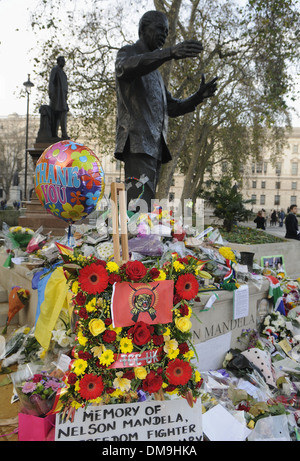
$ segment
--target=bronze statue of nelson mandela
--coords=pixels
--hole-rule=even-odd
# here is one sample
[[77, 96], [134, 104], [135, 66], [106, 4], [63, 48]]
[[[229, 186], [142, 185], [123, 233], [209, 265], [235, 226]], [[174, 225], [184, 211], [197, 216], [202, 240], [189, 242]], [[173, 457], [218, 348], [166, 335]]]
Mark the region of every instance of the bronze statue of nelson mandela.
[[134, 180], [138, 180], [142, 177], [146, 178], [143, 184], [143, 192], [141, 196], [141, 188], [129, 187], [127, 191], [127, 205], [138, 197], [146, 201], [149, 212], [153, 209], [151, 201], [155, 196], [155, 192], [160, 172], [161, 164], [169, 162], [172, 158], [166, 143], [167, 133], [168, 117], [176, 117], [193, 111], [199, 103], [214, 95], [217, 87], [216, 83], [217, 77], [206, 83], [203, 75], [200, 86], [196, 93], [185, 99], [175, 99], [166, 88], [158, 68], [167, 61], [196, 57], [203, 51], [202, 44], [195, 40], [187, 40], [168, 48], [162, 49], [168, 34], [168, 21], [166, 15], [155, 10], [146, 12], [139, 21], [139, 39], [132, 45], [126, 45], [118, 51], [115, 64], [117, 103], [117, 118], [115, 158], [124, 162], [125, 174], [125, 179], [133, 184]]

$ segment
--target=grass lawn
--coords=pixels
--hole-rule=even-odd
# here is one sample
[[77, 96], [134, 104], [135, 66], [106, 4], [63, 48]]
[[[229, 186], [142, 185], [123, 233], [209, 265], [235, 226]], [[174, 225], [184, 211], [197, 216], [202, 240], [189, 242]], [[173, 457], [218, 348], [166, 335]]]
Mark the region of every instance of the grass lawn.
[[258, 244], [271, 243], [284, 242], [285, 240], [275, 236], [268, 234], [263, 231], [260, 231], [249, 227], [239, 226], [233, 226], [232, 231], [227, 233], [221, 226], [217, 226], [223, 238], [229, 242], [233, 243], [244, 244]]

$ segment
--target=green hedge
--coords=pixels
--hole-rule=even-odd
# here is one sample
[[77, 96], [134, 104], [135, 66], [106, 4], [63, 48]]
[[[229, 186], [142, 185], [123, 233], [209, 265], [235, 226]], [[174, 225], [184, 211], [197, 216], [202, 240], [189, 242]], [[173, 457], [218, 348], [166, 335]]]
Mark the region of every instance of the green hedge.
[[2, 229], [3, 222], [5, 222], [9, 227], [18, 225], [18, 223], [19, 217], [21, 213], [19, 210], [11, 209], [7, 209], [3, 210], [0, 210], [0, 228]]

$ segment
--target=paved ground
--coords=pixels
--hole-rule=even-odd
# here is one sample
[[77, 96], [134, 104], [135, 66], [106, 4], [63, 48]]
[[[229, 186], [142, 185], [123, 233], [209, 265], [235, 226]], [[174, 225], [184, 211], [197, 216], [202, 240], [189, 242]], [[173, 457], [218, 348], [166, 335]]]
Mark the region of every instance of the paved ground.
[[[277, 237], [283, 238], [285, 237], [286, 229], [284, 224], [283, 227], [280, 227], [279, 224], [271, 226], [269, 225], [271, 224], [267, 224], [265, 231], [262, 231], [270, 234], [271, 234]], [[245, 223], [239, 223], [239, 225], [244, 226], [250, 227], [255, 229], [256, 228], [256, 224], [252, 221], [249, 221]]]

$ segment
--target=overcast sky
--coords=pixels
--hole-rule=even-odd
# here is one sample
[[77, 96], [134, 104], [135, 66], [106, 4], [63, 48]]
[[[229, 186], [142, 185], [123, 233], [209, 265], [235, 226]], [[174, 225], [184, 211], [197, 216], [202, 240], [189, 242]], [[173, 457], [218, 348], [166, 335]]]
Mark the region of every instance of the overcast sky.
[[[15, 112], [21, 115], [25, 115], [27, 106], [25, 97], [19, 99], [19, 95], [24, 83], [27, 79], [29, 73], [30, 77], [34, 84], [33, 65], [31, 60], [34, 56], [34, 52], [29, 52], [35, 45], [35, 37], [30, 28], [30, 17], [29, 10], [34, 7], [38, 0], [0, 0], [0, 16], [1, 20], [0, 35], [0, 58], [1, 62], [0, 73], [0, 116], [6, 116]], [[35, 93], [34, 95], [34, 87], [30, 99], [30, 112], [33, 112]], [[300, 127], [300, 115], [293, 118], [293, 125]], [[300, 100], [295, 105], [300, 113]], [[300, 90], [300, 78], [298, 77], [299, 88]]]

